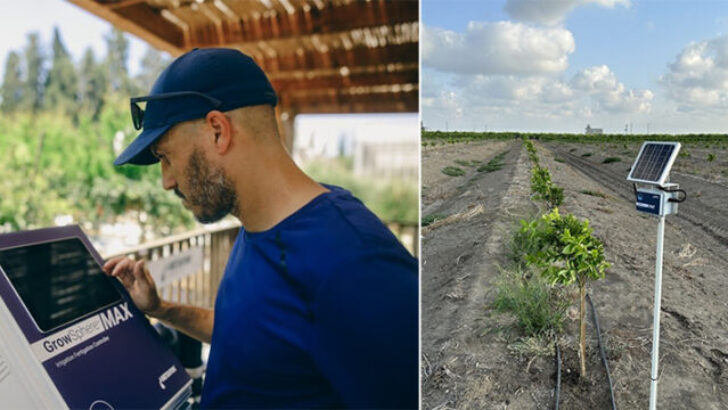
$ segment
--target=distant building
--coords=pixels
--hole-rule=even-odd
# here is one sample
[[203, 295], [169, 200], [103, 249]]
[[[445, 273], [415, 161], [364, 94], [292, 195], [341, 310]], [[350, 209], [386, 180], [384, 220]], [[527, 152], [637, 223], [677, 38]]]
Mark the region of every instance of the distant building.
[[603, 129], [601, 128], [593, 128], [588, 124], [586, 127], [586, 134], [589, 135], [599, 135], [603, 134]]
[[355, 175], [367, 175], [378, 177], [390, 178], [394, 177], [417, 181], [420, 160], [417, 140], [407, 136], [389, 135], [386, 139], [367, 137], [357, 139], [355, 147], [353, 167]]

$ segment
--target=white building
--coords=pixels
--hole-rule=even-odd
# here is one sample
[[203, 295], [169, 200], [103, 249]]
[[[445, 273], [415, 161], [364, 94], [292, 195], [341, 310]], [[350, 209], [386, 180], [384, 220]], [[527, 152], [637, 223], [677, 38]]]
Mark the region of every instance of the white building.
[[586, 127], [586, 135], [599, 135], [603, 134], [603, 129], [601, 128], [593, 128], [588, 124]]

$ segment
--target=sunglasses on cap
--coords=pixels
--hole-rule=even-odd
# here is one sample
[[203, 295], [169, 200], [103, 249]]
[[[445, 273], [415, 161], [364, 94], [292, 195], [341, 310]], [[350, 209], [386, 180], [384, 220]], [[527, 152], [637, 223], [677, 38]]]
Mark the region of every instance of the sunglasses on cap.
[[206, 94], [194, 91], [180, 91], [178, 92], [173, 92], [140, 97], [135, 97], [130, 99], [130, 105], [133, 124], [136, 130], [141, 130], [143, 126], [144, 114], [145, 110], [140, 107], [138, 103], [174, 98], [189, 96], [195, 96], [203, 98], [210, 102], [214, 108], [218, 108], [222, 105], [221, 101]]

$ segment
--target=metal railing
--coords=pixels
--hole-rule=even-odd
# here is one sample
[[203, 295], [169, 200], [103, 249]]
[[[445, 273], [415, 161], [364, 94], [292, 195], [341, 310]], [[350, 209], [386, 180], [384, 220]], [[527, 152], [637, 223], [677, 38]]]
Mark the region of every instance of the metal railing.
[[[144, 259], [150, 262], [157, 261], [196, 247], [200, 247], [203, 255], [202, 267], [194, 272], [163, 286], [158, 286], [159, 293], [165, 300], [202, 307], [213, 308], [219, 284], [223, 274], [228, 258], [240, 229], [239, 226], [234, 225], [211, 229], [202, 229], [150, 242], [110, 255], [105, 255], [104, 259], [122, 255], [129, 256], [137, 260]], [[389, 228], [415, 257], [419, 257], [419, 226], [415, 224], [386, 223]]]

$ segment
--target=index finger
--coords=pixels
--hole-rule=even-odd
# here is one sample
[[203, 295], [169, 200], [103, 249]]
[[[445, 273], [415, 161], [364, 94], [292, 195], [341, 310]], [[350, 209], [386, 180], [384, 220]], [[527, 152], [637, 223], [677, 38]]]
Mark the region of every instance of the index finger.
[[114, 267], [121, 261], [127, 258], [125, 257], [127, 256], [117, 256], [110, 259], [103, 265], [102, 269], [105, 273], [110, 274], [113, 270]]

